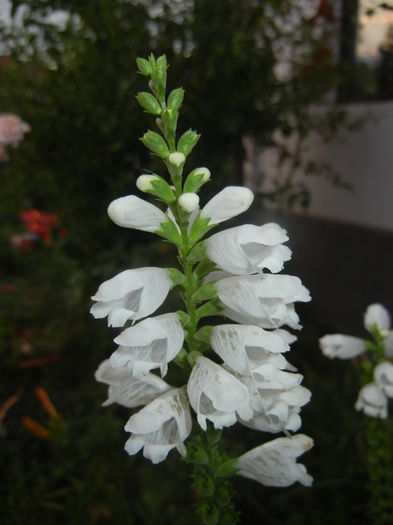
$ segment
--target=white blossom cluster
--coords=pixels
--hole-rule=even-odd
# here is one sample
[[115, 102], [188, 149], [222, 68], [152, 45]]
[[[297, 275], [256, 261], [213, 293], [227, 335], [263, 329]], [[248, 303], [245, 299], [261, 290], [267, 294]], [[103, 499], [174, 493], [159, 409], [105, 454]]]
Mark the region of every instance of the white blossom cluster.
[[[184, 456], [186, 452], [184, 442], [190, 434], [192, 426], [191, 408], [195, 411], [198, 423], [205, 430], [209, 421], [217, 428], [228, 427], [238, 422], [253, 429], [274, 433], [285, 432], [286, 436], [252, 449], [237, 460], [237, 468], [241, 475], [271, 486], [286, 486], [298, 481], [308, 486], [313, 482], [303, 465], [296, 463], [296, 458], [313, 446], [313, 439], [301, 434], [289, 437], [289, 431], [295, 432], [301, 427], [300, 408], [309, 401], [311, 394], [301, 383], [303, 379], [283, 356], [296, 338], [282, 327], [301, 328], [294, 306], [297, 301], [306, 302], [310, 300], [309, 292], [297, 277], [277, 274], [291, 257], [291, 250], [283, 244], [288, 240], [285, 230], [274, 223], [261, 226], [244, 225], [216, 233], [204, 241], [205, 254], [219, 269], [204, 280], [214, 284], [223, 315], [238, 324], [224, 324], [213, 327], [210, 333], [210, 345], [216, 356], [216, 361], [202, 355], [196, 359], [186, 387], [175, 388], [163, 381], [169, 364], [182, 350], [185, 334], [178, 314], [172, 312], [149, 318], [164, 301], [173, 284], [170, 270], [154, 267], [125, 270], [99, 286], [91, 311], [95, 318], [108, 318], [108, 325], [120, 328], [129, 320], [134, 324], [121, 332], [114, 340], [118, 346], [109, 359], [100, 364], [95, 378], [109, 386], [107, 404], [117, 403], [128, 408], [144, 407], [130, 417], [124, 429], [132, 434], [124, 448], [131, 455], [142, 449], [145, 457], [156, 463], [165, 459], [174, 447]], [[178, 205], [191, 214], [190, 222], [203, 219], [214, 226], [247, 210], [253, 201], [253, 193], [245, 187], [226, 187], [200, 209], [197, 194], [185, 193], [178, 198]], [[170, 211], [165, 212], [133, 194], [110, 203], [108, 214], [117, 225], [160, 234], [166, 227], [179, 227]], [[138, 189], [145, 189], [151, 179], [141, 176], [137, 182]], [[157, 368], [162, 378], [153, 373]]]
[[[388, 414], [388, 398], [393, 398], [393, 365], [390, 360], [393, 358], [393, 331], [391, 328], [391, 320], [388, 311], [380, 304], [373, 304], [368, 306], [364, 316], [364, 326], [371, 334], [376, 328], [383, 340], [384, 359], [376, 365], [373, 371], [373, 381], [363, 386], [360, 390], [355, 406], [356, 409], [372, 417], [387, 418]], [[330, 358], [351, 359], [365, 353], [368, 349], [368, 341], [357, 337], [339, 334], [324, 335], [320, 340], [320, 346], [324, 355]]]

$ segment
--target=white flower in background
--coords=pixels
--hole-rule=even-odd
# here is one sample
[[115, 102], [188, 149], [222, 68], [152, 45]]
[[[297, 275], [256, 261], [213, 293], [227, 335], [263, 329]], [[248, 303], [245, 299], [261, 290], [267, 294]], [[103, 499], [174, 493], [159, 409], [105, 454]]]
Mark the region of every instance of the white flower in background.
[[385, 394], [388, 398], [393, 398], [393, 364], [389, 362], [385, 361], [375, 367], [374, 372], [374, 380], [376, 384]]
[[311, 300], [308, 290], [302, 285], [301, 280], [297, 277], [286, 275], [277, 275], [266, 274], [262, 275], [252, 275], [238, 276], [221, 279], [215, 283], [219, 298], [224, 307], [223, 312], [227, 317], [240, 323], [258, 325], [264, 328], [277, 328], [286, 324], [295, 329], [301, 328], [298, 317], [294, 309], [293, 302], [298, 301], [307, 302]]
[[368, 331], [372, 330], [373, 325], [376, 325], [379, 331], [383, 332], [387, 332], [390, 328], [391, 324], [391, 319], [389, 313], [383, 305], [377, 303], [368, 306], [364, 316], [364, 323], [365, 327]]
[[125, 446], [125, 450], [131, 455], [136, 454], [139, 450], [143, 448], [143, 455], [154, 463], [158, 463], [165, 460], [170, 450], [176, 448], [182, 456], [186, 456], [186, 451], [184, 443], [191, 431], [192, 424], [189, 405], [185, 392], [181, 389], [172, 389], [157, 398], [131, 417], [125, 426], [125, 430], [132, 433]]
[[388, 415], [388, 400], [382, 389], [373, 383], [369, 383], [361, 388], [359, 392], [358, 398], [355, 405], [356, 410], [363, 411], [367, 415], [373, 417], [379, 417], [385, 419]]
[[202, 209], [200, 214], [202, 218], [210, 218], [209, 224], [218, 224], [234, 217], [246, 211], [252, 203], [254, 198], [252, 191], [247, 188], [238, 186], [228, 186], [213, 197]]
[[236, 423], [238, 414], [247, 421], [252, 415], [252, 411], [249, 407], [250, 400], [247, 388], [236, 377], [225, 370], [219, 365], [204, 357], [199, 357], [191, 372], [187, 387], [187, 391], [191, 406], [197, 414], [197, 421], [205, 431], [207, 427], [206, 420], [208, 419], [214, 424], [215, 428], [220, 428], [232, 425]]
[[248, 225], [244, 225], [222, 231], [213, 235], [204, 242], [207, 256], [221, 268], [226, 271], [233, 274], [250, 274], [262, 271], [265, 268], [269, 269], [272, 273], [276, 273], [282, 270], [285, 261], [288, 261], [291, 257], [291, 250], [282, 244], [288, 240], [285, 230], [276, 224], [269, 223], [262, 226]]
[[339, 334], [330, 334], [322, 337], [319, 341], [322, 352], [326, 357], [332, 358], [349, 359], [357, 356], [366, 351], [366, 343], [363, 339], [356, 337]]
[[108, 360], [104, 360], [100, 365], [95, 374], [95, 379], [109, 386], [108, 391], [108, 399], [103, 403], [104, 407], [114, 403], [117, 403], [128, 408], [133, 408], [150, 403], [158, 396], [171, 389], [167, 383], [154, 374], [149, 374], [142, 376], [132, 376], [129, 371], [126, 365], [119, 368], [113, 368]]
[[113, 341], [121, 346], [111, 355], [110, 360], [111, 365], [115, 368], [127, 364], [129, 370], [132, 375], [140, 375], [147, 374], [151, 369], [160, 368], [162, 378], [167, 373], [168, 363], [176, 357], [182, 347], [184, 339], [184, 333], [178, 316], [174, 313], [170, 313], [143, 320], [136, 325], [126, 329]]
[[252, 370], [257, 369], [262, 366], [269, 366], [284, 369], [288, 361], [280, 354], [289, 350], [289, 346], [282, 338], [282, 337], [274, 332], [269, 332], [257, 326], [228, 324], [214, 327], [211, 333], [210, 342], [213, 349], [230, 368], [241, 374], [251, 374]]
[[[319, 341], [321, 349], [324, 355], [330, 358], [350, 359], [359, 355], [367, 350], [366, 340], [356, 337], [340, 334], [329, 334], [322, 337]], [[393, 332], [391, 329], [391, 322], [389, 313], [381, 304], [373, 304], [368, 306], [364, 316], [364, 326], [370, 333], [372, 330], [372, 326], [376, 326], [384, 338], [383, 344], [386, 357], [393, 357]]]
[[165, 269], [153, 267], [139, 268], [141, 269], [126, 270], [101, 284], [96, 293], [92, 298], [97, 303], [92, 306], [90, 311], [94, 318], [99, 319], [104, 318], [108, 315], [108, 325], [115, 327], [122, 327], [128, 319], [135, 321], [146, 317], [152, 313], [162, 304], [166, 297], [172, 284], [169, 274]]
[[257, 481], [265, 486], [286, 487], [298, 481], [305, 486], [311, 486], [313, 479], [308, 473], [304, 465], [296, 463], [296, 459], [305, 452], [312, 448], [314, 442], [310, 437], [300, 434], [291, 437], [279, 438], [264, 444], [251, 450], [239, 457], [237, 463], [237, 467], [241, 476]]
[[130, 195], [113, 200], [107, 209], [110, 219], [116, 224], [122, 227], [136, 229], [153, 233], [158, 232], [161, 228], [161, 224], [169, 221], [168, 217], [157, 207], [150, 203], [134, 195]]

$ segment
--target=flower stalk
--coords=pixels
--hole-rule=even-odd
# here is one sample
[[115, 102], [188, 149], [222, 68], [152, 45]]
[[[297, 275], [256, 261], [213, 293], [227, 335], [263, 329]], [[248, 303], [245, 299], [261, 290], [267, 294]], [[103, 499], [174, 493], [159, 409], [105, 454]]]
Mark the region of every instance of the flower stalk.
[[[233, 492], [229, 478], [236, 474], [273, 486], [287, 486], [297, 481], [309, 486], [312, 479], [295, 459], [312, 446], [312, 439], [302, 435], [277, 439], [259, 446], [238, 458], [230, 458], [218, 449], [222, 429], [238, 422], [255, 429], [274, 433], [298, 430], [301, 425], [300, 409], [310, 398], [309, 390], [299, 385], [303, 376], [292, 373], [293, 368], [282, 355], [296, 338], [280, 327], [287, 324], [296, 330], [300, 328], [294, 306], [295, 301], [310, 301], [309, 293], [297, 277], [274, 275], [290, 257], [291, 251], [281, 243], [288, 240], [285, 230], [274, 224], [262, 226], [245, 225], [240, 232], [235, 228], [204, 241], [204, 236], [217, 225], [247, 210], [253, 201], [253, 193], [245, 187], [226, 187], [200, 209], [198, 192], [211, 179], [208, 168], [194, 168], [182, 181], [186, 161], [201, 136], [190, 129], [177, 138], [176, 129], [184, 91], [179, 87], [166, 96], [166, 58], [151, 55], [148, 60], [139, 58], [137, 63], [140, 74], [149, 78], [150, 93], [139, 93], [136, 98], [144, 110], [155, 117], [159, 133], [150, 130], [140, 138], [152, 154], [161, 158], [169, 174], [168, 182], [157, 174], [141, 174], [137, 180], [137, 189], [154, 197], [165, 207], [165, 211], [134, 195], [118, 198], [108, 206], [108, 215], [116, 225], [157, 234], [177, 247], [180, 269], [151, 267], [126, 270], [103, 283], [92, 298], [96, 302], [90, 310], [95, 318], [107, 317], [109, 326], [122, 327], [129, 321], [134, 323], [113, 340], [120, 347], [97, 368], [96, 379], [109, 387], [105, 406], [115, 402], [129, 408], [143, 407], [129, 418], [124, 430], [132, 433], [124, 448], [131, 455], [142, 450], [145, 457], [158, 464], [175, 448], [194, 469], [193, 485], [197, 495], [196, 512], [204, 525], [227, 525], [236, 523], [238, 515], [232, 502]], [[179, 285], [185, 310], [149, 317], [164, 301], [171, 289]], [[187, 384], [174, 387], [163, 381], [172, 360], [187, 374]], [[204, 323], [206, 318], [224, 316], [244, 324], [213, 327]], [[195, 411], [197, 423], [192, 423], [191, 408]], [[232, 344], [222, 343], [229, 336]], [[262, 274], [266, 267], [272, 274]]]

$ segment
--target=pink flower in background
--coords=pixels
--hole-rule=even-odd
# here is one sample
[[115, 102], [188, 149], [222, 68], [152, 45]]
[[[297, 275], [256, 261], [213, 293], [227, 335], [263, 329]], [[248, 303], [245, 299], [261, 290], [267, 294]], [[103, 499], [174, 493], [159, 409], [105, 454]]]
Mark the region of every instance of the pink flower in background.
[[4, 113], [0, 115], [0, 143], [6, 145], [11, 145], [16, 146], [24, 139], [24, 134], [30, 131], [30, 126], [25, 122], [18, 116], [13, 114]]
[[24, 134], [30, 131], [30, 126], [18, 116], [10, 113], [0, 114], [0, 162], [4, 162], [8, 161], [8, 155], [6, 150], [6, 146], [10, 145], [14, 147], [17, 147], [19, 143], [24, 139]]

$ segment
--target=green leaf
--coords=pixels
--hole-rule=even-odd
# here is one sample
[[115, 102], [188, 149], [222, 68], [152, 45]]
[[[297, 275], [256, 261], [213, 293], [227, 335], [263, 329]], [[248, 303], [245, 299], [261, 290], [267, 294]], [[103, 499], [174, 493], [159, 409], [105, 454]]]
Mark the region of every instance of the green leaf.
[[217, 477], [229, 477], [235, 475], [237, 472], [237, 464], [238, 458], [236, 457], [237, 458], [232, 458], [228, 460], [227, 460], [217, 467], [215, 473]]
[[162, 110], [161, 106], [157, 100], [152, 94], [145, 92], [140, 92], [135, 96], [138, 102], [147, 112], [157, 116], [161, 114]]
[[202, 242], [197, 244], [196, 244], [189, 253], [187, 257], [187, 262], [191, 264], [194, 264], [199, 262], [205, 259], [205, 248]]
[[189, 237], [190, 243], [193, 245], [200, 239], [210, 230], [215, 226], [210, 224], [210, 217], [204, 218], [201, 217], [200, 212], [192, 225]]
[[181, 247], [182, 243], [181, 237], [174, 223], [168, 218], [168, 220], [160, 224], [160, 229], [156, 233], [161, 236], [168, 240], [174, 244], [178, 247]]
[[199, 134], [198, 134], [194, 131], [190, 129], [184, 133], [178, 141], [177, 150], [184, 154], [187, 157], [195, 146], [199, 140], [200, 136]]
[[157, 133], [149, 130], [144, 135], [140, 140], [144, 143], [147, 148], [160, 157], [164, 159], [167, 159], [169, 155], [169, 151], [167, 146], [163, 138]]
[[173, 109], [179, 110], [182, 104], [184, 97], [184, 90], [182, 87], [178, 87], [180, 88], [175, 89], [169, 94], [167, 104], [168, 108]]
[[204, 317], [221, 315], [222, 309], [217, 302], [208, 302], [204, 304], [196, 310], [196, 316], [198, 320]]
[[177, 269], [175, 268], [169, 268], [168, 271], [173, 284], [173, 286], [181, 285], [184, 286], [185, 282], [185, 278], [184, 274]]
[[198, 341], [204, 342], [205, 343], [210, 344], [210, 340], [211, 332], [212, 331], [214, 327], [212, 326], [204, 326], [198, 330], [194, 335], [194, 338]]
[[200, 303], [200, 302], [217, 298], [217, 291], [215, 286], [213, 283], [209, 282], [202, 286], [193, 294], [191, 299], [194, 304]]
[[196, 266], [195, 272], [199, 279], [201, 279], [207, 275], [212, 272], [217, 268], [215, 263], [211, 261], [207, 258], [206, 258], [200, 262], [197, 267]]

